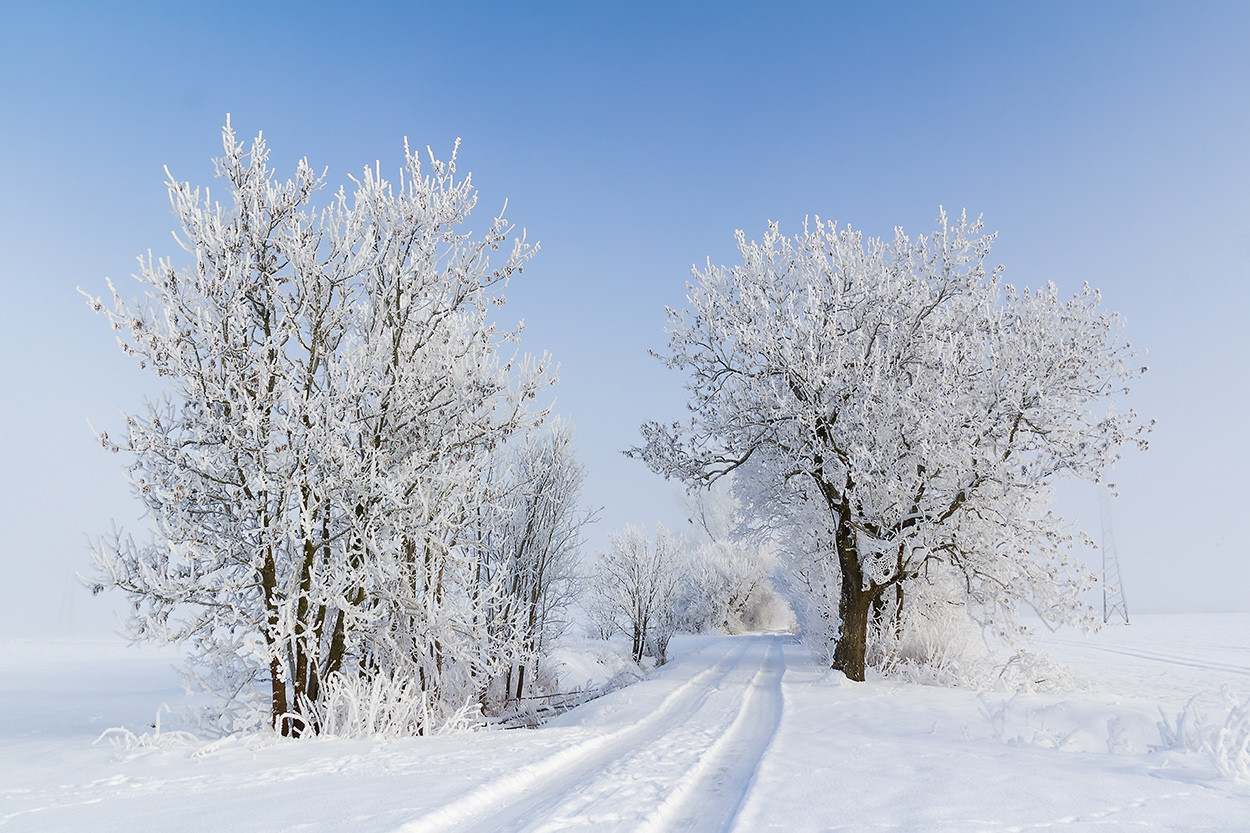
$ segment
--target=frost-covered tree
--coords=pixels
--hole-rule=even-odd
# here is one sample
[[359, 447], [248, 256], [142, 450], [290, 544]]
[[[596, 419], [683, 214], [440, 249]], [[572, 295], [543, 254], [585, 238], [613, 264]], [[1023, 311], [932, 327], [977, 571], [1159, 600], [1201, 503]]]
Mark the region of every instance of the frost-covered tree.
[[487, 313], [504, 301], [500, 291], [536, 251], [499, 215], [477, 239], [462, 228], [477, 199], [468, 176], [457, 177], [455, 159], [422, 161], [410, 151], [394, 184], [371, 167], [317, 210], [312, 201], [324, 180], [303, 160], [289, 182], [275, 179], [261, 135], [246, 150], [227, 122], [217, 169], [228, 198], [224, 205], [170, 175], [167, 185], [189, 266], [140, 258], [144, 299], [128, 303], [110, 283], [112, 303], [89, 299], [119, 333], [121, 348], [167, 383], [168, 395], [126, 418], [125, 437], [98, 436], [105, 448], [129, 452], [128, 475], [152, 522], [150, 543], [114, 534], [95, 546], [96, 588], [119, 588], [134, 602], [126, 625], [131, 637], [189, 644], [191, 677], [223, 699], [216, 726], [227, 731], [267, 722], [289, 735], [315, 730], [328, 719], [342, 729], [340, 708], [363, 690], [381, 697], [406, 698], [407, 731], [429, 731], [471, 708], [485, 682], [522, 653], [514, 634], [491, 631], [488, 612], [508, 590], [502, 577], [484, 576], [479, 517], [503, 500], [502, 482], [488, 474], [546, 418], [531, 402], [552, 380], [548, 361], [513, 358], [515, 332], [496, 330]]
[[632, 656], [637, 663], [648, 653], [662, 664], [665, 660], [667, 645], [678, 624], [680, 591], [686, 575], [686, 558], [680, 540], [658, 523], [653, 543], [642, 526], [628, 525], [620, 532], [609, 536], [609, 550], [599, 553], [590, 589], [589, 609], [598, 619], [601, 632], [609, 633], [619, 631], [630, 637]]
[[772, 542], [755, 540], [755, 536], [737, 532], [743, 521], [739, 504], [730, 491], [727, 477], [713, 488], [696, 490], [687, 497], [690, 521], [695, 530], [686, 578], [682, 588], [682, 626], [695, 632], [714, 628], [730, 634], [760, 628], [788, 627], [790, 623], [785, 602], [778, 597], [770, 579], [777, 563]]
[[563, 614], [580, 588], [579, 559], [583, 527], [594, 520], [594, 513], [579, 509], [584, 472], [575, 452], [572, 424], [556, 419], [545, 432], [531, 434], [511, 455], [505, 475], [509, 480], [495, 518], [485, 525], [485, 534], [496, 543], [484, 549], [490, 554], [482, 563], [486, 580], [503, 588], [490, 613], [490, 625], [495, 631], [512, 633], [520, 649], [514, 663], [509, 666], [504, 682], [506, 699], [522, 698], [541, 655], [566, 626]]
[[1117, 315], [1099, 310], [1099, 293], [1087, 287], [1066, 302], [1052, 286], [1019, 292], [984, 265], [993, 239], [963, 217], [951, 223], [943, 212], [934, 234], [911, 240], [899, 229], [888, 243], [818, 220], [791, 239], [771, 225], [760, 244], [736, 234], [742, 265], [695, 270], [686, 312], [670, 311], [668, 367], [688, 373], [690, 422], [643, 425], [644, 446], [633, 451], [656, 471], [700, 486], [734, 472], [735, 492], [787, 555], [800, 623], [821, 652], [852, 679], [863, 680], [870, 625], [905, 613], [908, 587], [923, 583], [930, 601], [935, 589], [1006, 640], [1017, 635], [1019, 606], [1034, 607], [1046, 621], [1093, 624], [1092, 610], [1079, 598], [1094, 577], [1069, 554], [1070, 536], [1047, 508], [1050, 485], [1061, 476], [1100, 481], [1125, 442], [1145, 448], [1144, 428], [1132, 411], [1117, 413], [1111, 400], [1139, 373]]

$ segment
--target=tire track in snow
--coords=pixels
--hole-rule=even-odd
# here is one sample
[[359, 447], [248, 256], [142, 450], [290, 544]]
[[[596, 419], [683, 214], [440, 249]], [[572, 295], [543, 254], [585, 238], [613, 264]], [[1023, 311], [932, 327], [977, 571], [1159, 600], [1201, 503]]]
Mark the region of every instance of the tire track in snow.
[[1101, 645], [1081, 643], [1069, 640], [1067, 645], [1080, 649], [1110, 653], [1155, 662], [1185, 666], [1205, 670], [1250, 675], [1250, 667], [1215, 661], [1202, 660], [1197, 658], [1187, 659], [1173, 655], [1141, 650], [1129, 650], [1124, 648]]
[[699, 833], [721, 833], [730, 829], [754, 781], [759, 763], [771, 743], [780, 722], [783, 708], [781, 683], [785, 670], [784, 654], [780, 642], [783, 637], [775, 636], [769, 645], [764, 661], [748, 688], [735, 720], [698, 761], [641, 829], [653, 833], [666, 830]]
[[510, 833], [554, 833], [563, 830], [723, 830], [731, 821], [772, 733], [775, 723], [759, 725], [760, 705], [780, 704], [780, 697], [772, 698], [783, 669], [775, 652], [776, 638], [754, 637], [746, 651], [713, 689], [708, 689], [694, 713], [662, 734], [655, 734], [612, 761], [551, 793], [512, 812], [508, 821], [503, 814], [473, 830], [505, 830]]
[[665, 733], [687, 721], [726, 677], [737, 667], [748, 646], [736, 644], [710, 667], [699, 672], [665, 696], [658, 707], [645, 718], [609, 733], [587, 739], [507, 775], [482, 784], [447, 804], [395, 829], [395, 833], [441, 833], [454, 830], [502, 830], [510, 823], [531, 821], [531, 811], [544, 804], [554, 804], [589, 771], [597, 771], [654, 737]]
[[[771, 700], [752, 696], [775, 687], [766, 681], [772, 670], [778, 682], [783, 668], [775, 656], [776, 637], [744, 637], [750, 646], [718, 684], [707, 691], [689, 717], [663, 734], [656, 734], [573, 784], [562, 785], [561, 792], [530, 804], [509, 823], [501, 817], [473, 830], [515, 833], [553, 833], [570, 830], [610, 831], [671, 830], [720, 831], [732, 821], [748, 783], [777, 722], [765, 723], [761, 739], [741, 737], [751, 719], [759, 716], [755, 706]], [[732, 761], [735, 741], [748, 740], [742, 760]], [[716, 777], [723, 773], [736, 775], [717, 785]]]

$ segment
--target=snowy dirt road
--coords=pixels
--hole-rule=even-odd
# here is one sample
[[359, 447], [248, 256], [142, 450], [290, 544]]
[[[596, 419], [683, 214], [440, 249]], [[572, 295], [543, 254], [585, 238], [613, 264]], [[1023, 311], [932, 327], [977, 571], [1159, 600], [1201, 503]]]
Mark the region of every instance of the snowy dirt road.
[[[123, 665], [94, 689], [75, 692], [91, 674], [55, 673], [54, 652], [29, 649], [24, 657], [9, 653], [8, 664], [52, 664], [12, 678], [0, 701], [9, 721], [0, 743], [0, 830], [235, 830], [474, 831], [639, 830], [723, 831], [730, 828], [783, 712], [781, 688], [788, 652], [798, 648], [788, 635], [680, 639], [679, 656], [648, 679], [561, 716], [539, 730], [491, 731], [456, 736], [388, 741], [323, 739], [301, 742], [233, 739], [209, 745], [168, 733], [149, 746], [94, 741], [102, 730], [120, 723], [151, 734], [143, 709], [177, 696], [154, 683], [172, 676], [155, 663], [124, 670], [132, 654], [112, 654]], [[79, 648], [66, 665], [91, 664], [90, 648]], [[62, 688], [59, 707], [48, 709], [49, 688]], [[121, 691], [130, 673], [141, 681], [141, 691]]]
[[433, 833], [437, 831], [532, 831], [538, 833], [568, 829], [722, 831], [730, 828], [742, 799], [780, 719], [782, 708], [781, 681], [785, 667], [781, 636], [754, 636], [717, 642], [671, 669], [676, 688], [642, 710], [626, 708], [622, 716], [614, 716], [615, 707], [589, 707], [575, 720], [612, 725], [624, 717], [624, 724], [501, 778], [486, 783], [448, 805], [400, 827], [404, 833]]
[[[1152, 617], [1087, 638], [1059, 634], [1045, 644], [1082, 679], [1078, 688], [1048, 693], [975, 692], [881, 680], [853, 684], [819, 664], [789, 636], [678, 637], [671, 662], [646, 680], [576, 708], [536, 730], [497, 730], [439, 737], [384, 740], [237, 738], [211, 742], [169, 733], [177, 722], [167, 713], [160, 736], [147, 724], [162, 701], [178, 709], [180, 696], [168, 653], [129, 651], [118, 645], [0, 643], [0, 831], [352, 831], [356, 833], [528, 831], [948, 831], [1105, 830], [1110, 825], [1146, 830], [1250, 830], [1250, 783], [1229, 779], [1203, 751], [1161, 747], [1160, 718], [1172, 719], [1195, 697], [1207, 729], [1218, 729], [1230, 713], [1220, 688], [1250, 698], [1250, 616]], [[118, 733], [94, 742], [111, 726], [127, 726], [146, 740]]]

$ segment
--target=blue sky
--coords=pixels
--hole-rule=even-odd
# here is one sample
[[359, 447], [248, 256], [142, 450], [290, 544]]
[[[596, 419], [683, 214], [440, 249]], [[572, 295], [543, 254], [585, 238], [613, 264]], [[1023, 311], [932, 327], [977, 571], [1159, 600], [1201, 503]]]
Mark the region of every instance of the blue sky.
[[[981, 215], [999, 235], [993, 258], [1019, 286], [1053, 280], [1068, 294], [1088, 280], [1129, 321], [1128, 338], [1148, 351], [1149, 372], [1128, 403], [1159, 422], [1150, 453], [1129, 455], [1117, 469], [1116, 534], [1131, 609], [1249, 610], [1250, 554], [1242, 532], [1250, 444], [1245, 429], [1250, 259], [1250, 5], [1230, 3], [862, 4], [817, 3], [265, 4], [9, 3], [0, 10], [0, 391], [0, 529], [0, 633], [88, 631], [106, 626], [105, 603], [88, 598], [71, 576], [86, 566], [85, 538], [118, 523], [137, 525], [118, 460], [97, 450], [85, 420], [105, 428], [154, 388], [115, 348], [103, 320], [91, 316], [75, 287], [101, 292], [107, 275], [124, 287], [140, 252], [174, 253], [162, 165], [182, 179], [209, 186], [225, 113], [245, 137], [263, 129], [281, 173], [305, 155], [336, 186], [368, 163], [396, 170], [405, 137], [444, 156], [461, 136], [460, 166], [474, 174], [482, 220], [508, 200], [508, 216], [543, 245], [539, 257], [510, 290], [504, 318], [525, 318], [525, 349], [552, 352], [562, 365], [557, 410], [576, 422], [588, 472], [587, 499], [605, 509], [591, 543], [627, 522], [684, 524], [671, 488], [618, 452], [636, 442], [639, 421], [681, 417], [682, 383], [646, 353], [664, 347], [664, 306], [681, 306], [691, 264], [734, 260], [733, 230], [758, 238], [771, 218], [792, 232], [811, 214], [850, 223], [874, 235], [928, 232], [941, 205]], [[1059, 507], [1097, 533], [1098, 513], [1093, 490], [1065, 488]]]

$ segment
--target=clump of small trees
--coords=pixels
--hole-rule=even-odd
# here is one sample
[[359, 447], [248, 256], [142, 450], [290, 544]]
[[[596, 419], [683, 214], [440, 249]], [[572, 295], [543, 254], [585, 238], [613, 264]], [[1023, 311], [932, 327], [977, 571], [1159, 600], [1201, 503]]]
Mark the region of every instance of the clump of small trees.
[[493, 684], [516, 695], [559, 622], [582, 521], [576, 510], [582, 477], [567, 426], [552, 424], [536, 400], [555, 381], [551, 360], [517, 355], [514, 330], [497, 329], [488, 313], [503, 302], [501, 291], [537, 252], [500, 214], [475, 238], [464, 227], [477, 198], [469, 177], [457, 175], [455, 152], [448, 161], [407, 152], [397, 181], [388, 181], [373, 167], [315, 208], [325, 178], [301, 160], [292, 180], [276, 179], [261, 135], [246, 148], [227, 122], [217, 171], [227, 196], [224, 204], [170, 175], [167, 185], [189, 266], [143, 257], [137, 278], [146, 292], [140, 301], [90, 299], [118, 332], [122, 349], [166, 383], [167, 394], [127, 417], [123, 436], [98, 435], [105, 449], [128, 452], [128, 475], [152, 523], [150, 542], [112, 534], [95, 544], [95, 587], [123, 590], [133, 602], [126, 625], [131, 637], [188, 645], [192, 680], [221, 698], [212, 720], [224, 732], [268, 723], [284, 733], [375, 731], [375, 718], [393, 732], [429, 732], [477, 710]]
[[660, 665], [665, 661], [668, 643], [680, 622], [678, 603], [689, 573], [688, 559], [681, 540], [658, 523], [654, 540], [650, 540], [644, 527], [631, 525], [609, 537], [609, 548], [598, 555], [586, 606], [603, 636], [623, 632], [631, 641], [631, 654], [635, 662], [641, 662], [645, 654], [654, 657]]
[[688, 496], [689, 519], [694, 531], [686, 579], [680, 603], [682, 628], [694, 632], [716, 631], [735, 634], [758, 630], [783, 630], [791, 627], [794, 618], [787, 603], [774, 588], [773, 578], [777, 565], [774, 544], [746, 529], [740, 529], [747, 520], [742, 514], [741, 507], [728, 488], [698, 489]]
[[942, 215], [933, 234], [911, 239], [901, 229], [885, 242], [818, 219], [795, 237], [785, 237], [774, 223], [759, 243], [737, 233], [741, 264], [694, 271], [685, 311], [670, 311], [668, 367], [687, 373], [691, 418], [685, 423], [643, 425], [644, 444], [633, 451], [655, 471], [699, 487], [733, 474], [733, 493], [781, 553], [796, 614], [810, 644], [851, 679], [863, 680], [872, 644], [900, 637], [907, 629], [940, 626], [952, 605], [1007, 642], [1021, 634], [1016, 612], [1025, 605], [1050, 622], [1092, 626], [1096, 620], [1081, 595], [1095, 579], [1069, 552], [1073, 539], [1047, 507], [1051, 484], [1063, 477], [1101, 481], [1125, 444], [1145, 448], [1144, 426], [1132, 411], [1117, 412], [1113, 401], [1142, 370], [1121, 334], [1121, 318], [1100, 308], [1100, 295], [1088, 287], [1065, 301], [1051, 284], [1035, 291], [1015, 289], [985, 265], [992, 240], [977, 223]]
[[532, 686], [540, 661], [567, 625], [566, 611], [583, 589], [580, 556], [583, 528], [595, 520], [595, 512], [581, 509], [580, 500], [584, 471], [576, 456], [571, 423], [554, 419], [547, 431], [530, 434], [505, 462], [505, 472], [513, 484], [494, 511], [495, 520], [487, 526], [487, 536], [494, 539], [482, 564], [484, 585], [499, 585], [506, 591], [492, 600], [487, 612], [489, 627], [500, 631], [499, 637], [515, 645], [515, 656], [502, 677], [504, 702], [523, 699]]
[[678, 535], [657, 524], [653, 540], [643, 527], [631, 525], [609, 537], [609, 550], [598, 553], [590, 584], [584, 595], [584, 605], [600, 635], [608, 639], [619, 632], [630, 639], [632, 658], [638, 663], [647, 655], [664, 664], [670, 639], [678, 631], [695, 633], [714, 632], [735, 634], [764, 629], [787, 629], [793, 621], [792, 612], [770, 582], [776, 562], [769, 547], [756, 545], [734, 531], [738, 510], [735, 500], [725, 491], [705, 490], [693, 493], [690, 507], [697, 530], [693, 537]]

